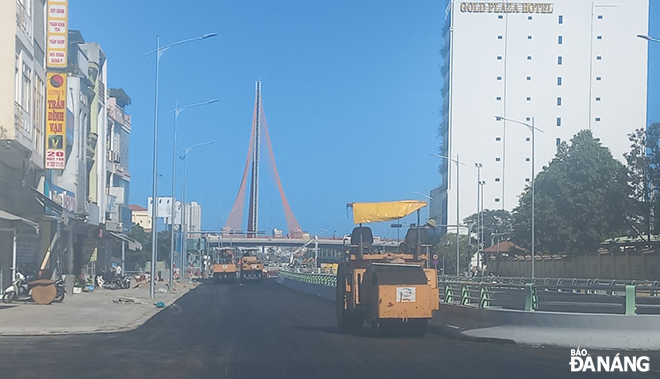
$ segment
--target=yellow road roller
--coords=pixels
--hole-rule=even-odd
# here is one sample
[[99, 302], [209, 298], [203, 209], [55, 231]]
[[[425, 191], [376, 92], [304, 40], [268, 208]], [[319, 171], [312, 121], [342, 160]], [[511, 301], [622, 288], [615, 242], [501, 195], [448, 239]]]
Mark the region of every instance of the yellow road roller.
[[[432, 318], [432, 312], [438, 309], [439, 299], [436, 270], [425, 266], [428, 256], [422, 253], [422, 245], [430, 240], [428, 235], [438, 234], [434, 227], [429, 232], [430, 222], [422, 228], [419, 224], [419, 211], [427, 202], [412, 200], [372, 203], [351, 203], [347, 205], [353, 208], [354, 223], [360, 225], [353, 229], [347, 250], [337, 270], [336, 305], [338, 326], [341, 331], [356, 333], [362, 328], [365, 321], [372, 326], [377, 335], [398, 335], [423, 336], [427, 328], [428, 320]], [[418, 224], [407, 233], [415, 236], [395, 252], [385, 252], [372, 248], [373, 236], [370, 228], [362, 225], [365, 223], [396, 220], [411, 214], [417, 210]]]
[[246, 282], [263, 282], [263, 276], [264, 264], [258, 259], [256, 255], [251, 255], [251, 251], [245, 251], [242, 256], [240, 260], [240, 274], [239, 274], [241, 283]]
[[229, 248], [221, 248], [216, 253], [215, 262], [213, 266], [213, 279], [214, 283], [235, 283], [237, 280], [237, 275], [238, 269], [235, 261], [233, 249]]

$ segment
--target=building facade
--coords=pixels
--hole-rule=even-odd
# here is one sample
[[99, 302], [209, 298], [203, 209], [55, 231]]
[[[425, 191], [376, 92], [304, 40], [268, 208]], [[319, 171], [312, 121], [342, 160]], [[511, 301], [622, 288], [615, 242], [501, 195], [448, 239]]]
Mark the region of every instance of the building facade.
[[201, 214], [202, 210], [201, 205], [194, 201], [189, 202], [191, 203], [185, 205], [186, 214], [185, 221], [185, 230], [189, 232], [200, 231], [202, 230], [202, 218]]
[[603, 145], [610, 148], [615, 158], [624, 161], [623, 153], [629, 150], [628, 134], [646, 126], [647, 86], [647, 42], [636, 35], [648, 33], [649, 0], [556, 0], [551, 3], [521, 3], [505, 1], [450, 1], [445, 14], [444, 41], [443, 91], [442, 155], [460, 160], [460, 183], [456, 182], [456, 163], [444, 160], [440, 166], [444, 181], [434, 195], [433, 216], [444, 224], [456, 224], [457, 187], [460, 191], [460, 220], [477, 212], [479, 178], [482, 183], [483, 209], [511, 209], [517, 207], [519, 196], [532, 181], [532, 135], [527, 125], [535, 125], [535, 175], [553, 158], [560, 143], [569, 141], [579, 130], [590, 129]]
[[[99, 44], [85, 42], [80, 32], [68, 29], [68, 10], [66, 2], [51, 2], [44, 0], [8, 0], [0, 2], [0, 98], [0, 291], [8, 286], [15, 269], [55, 276], [93, 274], [103, 270], [121, 254], [121, 246], [140, 248], [114, 224], [111, 204], [127, 204], [127, 192], [121, 200], [114, 186], [127, 187], [127, 171], [115, 178], [116, 167], [108, 168], [108, 152], [116, 146], [106, 143], [119, 128], [130, 133], [130, 118], [122, 118], [120, 127], [115, 125], [114, 114], [108, 114], [107, 59]], [[128, 154], [125, 150], [125, 160], [118, 159], [126, 169]], [[114, 122], [108, 132], [108, 117]]]

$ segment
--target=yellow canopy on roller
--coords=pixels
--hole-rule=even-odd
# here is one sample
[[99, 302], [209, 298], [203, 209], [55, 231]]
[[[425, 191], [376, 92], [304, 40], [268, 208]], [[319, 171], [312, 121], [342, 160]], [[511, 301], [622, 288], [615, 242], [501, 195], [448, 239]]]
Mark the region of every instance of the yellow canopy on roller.
[[424, 201], [412, 200], [404, 200], [400, 201], [371, 203], [348, 203], [353, 208], [354, 224], [388, 221], [399, 219], [404, 217], [422, 208], [428, 204]]

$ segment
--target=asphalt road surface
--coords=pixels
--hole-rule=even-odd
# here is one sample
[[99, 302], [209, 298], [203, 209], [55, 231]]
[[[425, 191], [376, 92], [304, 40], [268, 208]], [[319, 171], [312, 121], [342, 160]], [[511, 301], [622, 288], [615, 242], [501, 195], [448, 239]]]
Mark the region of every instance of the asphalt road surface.
[[[117, 379], [140, 378], [362, 378], [557, 378], [587, 376], [660, 378], [660, 352], [620, 352], [624, 355], [649, 355], [652, 371], [644, 373], [570, 373], [570, 349], [535, 348], [457, 340], [429, 333], [424, 338], [381, 338], [372, 336], [368, 327], [359, 335], [339, 334], [335, 327], [334, 304], [322, 299], [290, 290], [272, 281], [261, 284], [229, 285], [202, 284], [136, 330], [120, 333], [71, 336], [31, 337], [0, 337], [0, 378], [110, 378]], [[601, 353], [612, 357], [616, 352]], [[599, 352], [589, 351], [592, 356]]]

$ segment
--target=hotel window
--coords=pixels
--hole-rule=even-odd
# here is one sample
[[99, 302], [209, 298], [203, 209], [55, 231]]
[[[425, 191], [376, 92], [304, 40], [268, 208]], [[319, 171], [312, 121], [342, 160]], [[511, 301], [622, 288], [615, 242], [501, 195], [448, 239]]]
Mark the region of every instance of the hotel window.
[[600, 35], [598, 36], [597, 37], [598, 40], [602, 40], [602, 36]]
[[525, 182], [530, 182], [530, 178], [525, 178]]
[[526, 97], [526, 101], [531, 101], [531, 97]]
[[528, 40], [531, 40], [532, 38], [531, 34], [530, 36], [529, 34], [527, 37]]
[[497, 56], [497, 60], [502, 60], [502, 56]]
[[533, 58], [531, 56], [527, 56], [527, 60], [531, 60]]
[[596, 59], [598, 60], [602, 60], [602, 56], [597, 56]]
[[556, 138], [556, 146], [560, 146], [561, 142], [561, 138]]
[[528, 162], [530, 161], [530, 158], [526, 158], [525, 161]]
[[603, 16], [602, 15], [598, 15], [598, 19], [603, 19]]
[[558, 22], [559, 24], [563, 24], [563, 15], [559, 15], [558, 18]]
[[503, 15], [498, 15], [498, 19], [503, 19]]
[[496, 137], [496, 141], [501, 141], [501, 137]]
[[500, 198], [495, 198], [495, 202], [500, 202]]
[[502, 78], [503, 77], [499, 76], [497, 78], [498, 81], [502, 80]]
[[597, 82], [598, 81], [601, 81], [602, 78], [600, 77], [596, 77]]
[[532, 20], [534, 18], [532, 16], [528, 16], [528, 20]]
[[532, 79], [529, 75], [526, 79], [526, 80], [530, 81]]
[[563, 44], [563, 36], [558, 36], [558, 44]]
[[557, 60], [558, 64], [558, 65], [562, 65], [563, 61], [562, 57], [560, 55]]
[[502, 35], [498, 35], [498, 37], [497, 38], [501, 40], [502, 38], [503, 40], [503, 36]]
[[562, 102], [562, 101], [561, 97], [557, 97], [557, 106], [561, 106]]
[[601, 97], [596, 97], [595, 101], [596, 100], [597, 101], [601, 101]]
[[497, 98], [496, 96], [496, 100], [498, 101], [501, 101], [502, 99], [502, 98], [498, 96]]
[[499, 162], [501, 160], [498, 156], [497, 158], [496, 156], [495, 161]]
[[557, 85], [560, 86], [562, 85], [562, 77], [557, 77]]
[[495, 182], [500, 182], [500, 178], [498, 177], [499, 178], [495, 178]]
[[530, 137], [526, 137], [526, 142], [529, 142], [530, 141]]
[[558, 127], [561, 126], [561, 117], [558, 117], [556, 121], [556, 124]]
[[601, 118], [600, 117], [596, 117], [595, 120], [596, 122], [600, 122], [601, 120]]

